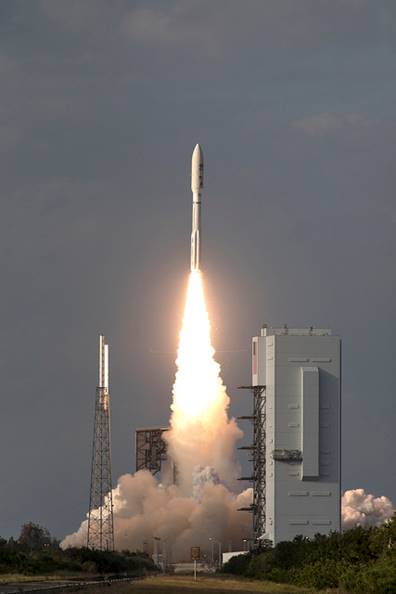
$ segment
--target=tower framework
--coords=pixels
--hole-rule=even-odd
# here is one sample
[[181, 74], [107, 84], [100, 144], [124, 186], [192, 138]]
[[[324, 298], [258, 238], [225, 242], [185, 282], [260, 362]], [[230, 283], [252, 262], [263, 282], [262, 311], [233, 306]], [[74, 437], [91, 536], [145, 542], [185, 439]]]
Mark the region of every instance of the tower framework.
[[113, 512], [111, 466], [110, 412], [109, 375], [109, 347], [105, 340], [104, 335], [99, 335], [99, 379], [96, 391], [94, 428], [93, 442], [89, 510], [88, 519], [87, 548], [102, 550], [114, 550], [114, 531]]
[[136, 467], [136, 472], [145, 469], [149, 470], [154, 476], [160, 473], [163, 462], [167, 460], [167, 444], [163, 438], [163, 434], [170, 429], [167, 427], [157, 427], [155, 428], [140, 428], [136, 430], [135, 437]]
[[244, 449], [251, 450], [252, 454], [253, 472], [252, 477], [242, 477], [242, 480], [251, 480], [253, 484], [253, 502], [251, 508], [244, 508], [240, 511], [251, 511], [253, 515], [253, 538], [256, 545], [260, 545], [260, 539], [264, 533], [266, 521], [266, 387], [263, 385], [256, 385], [252, 386], [242, 386], [239, 388], [250, 390], [253, 396], [253, 412], [252, 416], [238, 418], [243, 419], [248, 419], [253, 421], [253, 444], [250, 446], [243, 446], [239, 449]]

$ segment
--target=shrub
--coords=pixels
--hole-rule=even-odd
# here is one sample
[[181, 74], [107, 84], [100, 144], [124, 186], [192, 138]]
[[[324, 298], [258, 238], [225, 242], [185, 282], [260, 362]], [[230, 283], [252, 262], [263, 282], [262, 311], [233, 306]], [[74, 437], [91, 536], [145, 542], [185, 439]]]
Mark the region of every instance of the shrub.
[[290, 573], [292, 583], [319, 589], [330, 588], [334, 588], [338, 587], [341, 575], [342, 575], [346, 567], [346, 562], [329, 559], [321, 561], [316, 561], [315, 563], [303, 565], [302, 567], [296, 568]]
[[247, 571], [250, 560], [250, 556], [246, 554], [240, 554], [242, 555], [237, 555], [231, 558], [225, 565], [227, 572], [237, 575], [245, 575]]
[[357, 567], [351, 567], [347, 569], [341, 577], [341, 585], [349, 592], [355, 594], [360, 594], [363, 592], [366, 594], [394, 594], [396, 591], [396, 551], [394, 550], [386, 554], [380, 559], [367, 565], [361, 565]]
[[312, 540], [300, 536], [291, 541], [278, 543], [274, 548], [231, 559], [224, 567], [224, 572], [242, 575], [249, 577], [289, 583], [316, 588], [335, 588], [341, 586], [348, 592], [359, 594], [396, 594], [396, 535], [396, 522], [394, 517], [391, 521], [380, 527], [365, 529], [358, 527], [340, 534], [335, 532], [328, 535], [316, 535]]

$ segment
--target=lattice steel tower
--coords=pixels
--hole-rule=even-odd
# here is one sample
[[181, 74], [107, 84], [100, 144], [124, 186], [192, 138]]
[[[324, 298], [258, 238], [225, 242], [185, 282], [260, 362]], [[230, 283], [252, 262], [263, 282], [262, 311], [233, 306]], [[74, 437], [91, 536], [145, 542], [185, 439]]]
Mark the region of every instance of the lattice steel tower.
[[250, 450], [252, 454], [251, 462], [253, 462], [253, 474], [249, 477], [242, 477], [238, 480], [250, 480], [253, 484], [253, 502], [251, 506], [247, 508], [240, 508], [240, 511], [249, 511], [253, 513], [253, 538], [254, 546], [260, 546], [265, 531], [266, 523], [266, 385], [253, 385], [251, 386], [240, 386], [240, 389], [247, 389], [251, 391], [253, 396], [253, 412], [252, 416], [243, 416], [237, 418], [243, 420], [248, 419], [253, 421], [253, 444], [239, 447], [240, 450]]
[[87, 547], [100, 550], [114, 550], [114, 535], [111, 466], [110, 416], [109, 373], [109, 348], [104, 336], [99, 335], [99, 380], [96, 395], [94, 428], [90, 494], [90, 499], [88, 519]]

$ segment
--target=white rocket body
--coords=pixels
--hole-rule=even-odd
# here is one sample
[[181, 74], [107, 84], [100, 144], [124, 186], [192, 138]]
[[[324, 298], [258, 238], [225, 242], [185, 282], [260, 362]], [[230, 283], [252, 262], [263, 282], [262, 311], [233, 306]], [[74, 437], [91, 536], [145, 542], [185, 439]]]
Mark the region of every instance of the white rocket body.
[[191, 187], [193, 196], [192, 211], [192, 223], [191, 246], [191, 271], [198, 270], [200, 269], [200, 259], [201, 239], [200, 235], [201, 219], [201, 200], [203, 184], [203, 156], [202, 149], [198, 143], [193, 151], [192, 158]]

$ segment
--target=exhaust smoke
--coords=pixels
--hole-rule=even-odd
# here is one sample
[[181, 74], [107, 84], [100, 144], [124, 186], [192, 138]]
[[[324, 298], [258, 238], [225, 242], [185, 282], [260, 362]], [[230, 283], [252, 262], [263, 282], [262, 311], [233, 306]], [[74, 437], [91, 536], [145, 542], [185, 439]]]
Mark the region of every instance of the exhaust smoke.
[[[215, 352], [211, 343], [210, 324], [205, 301], [202, 276], [200, 270], [192, 270], [190, 275], [176, 363], [177, 367], [171, 410], [170, 429], [164, 436], [168, 445], [168, 455], [175, 463], [177, 470], [177, 485], [162, 485], [147, 471], [140, 471], [133, 475], [127, 474], [121, 477], [113, 491], [115, 543], [117, 549], [141, 550], [154, 536], [160, 537], [175, 560], [188, 559], [190, 546], [197, 545], [209, 550], [209, 536], [240, 550], [244, 538], [251, 534], [251, 516], [247, 513], [238, 512], [238, 508], [251, 506], [252, 500], [252, 488], [236, 495], [233, 491], [239, 471], [235, 456], [236, 441], [243, 436], [234, 419], [228, 419], [229, 398], [220, 375], [220, 366], [214, 359]], [[84, 546], [86, 541], [87, 523], [85, 519], [77, 532], [66, 537], [61, 547]]]

